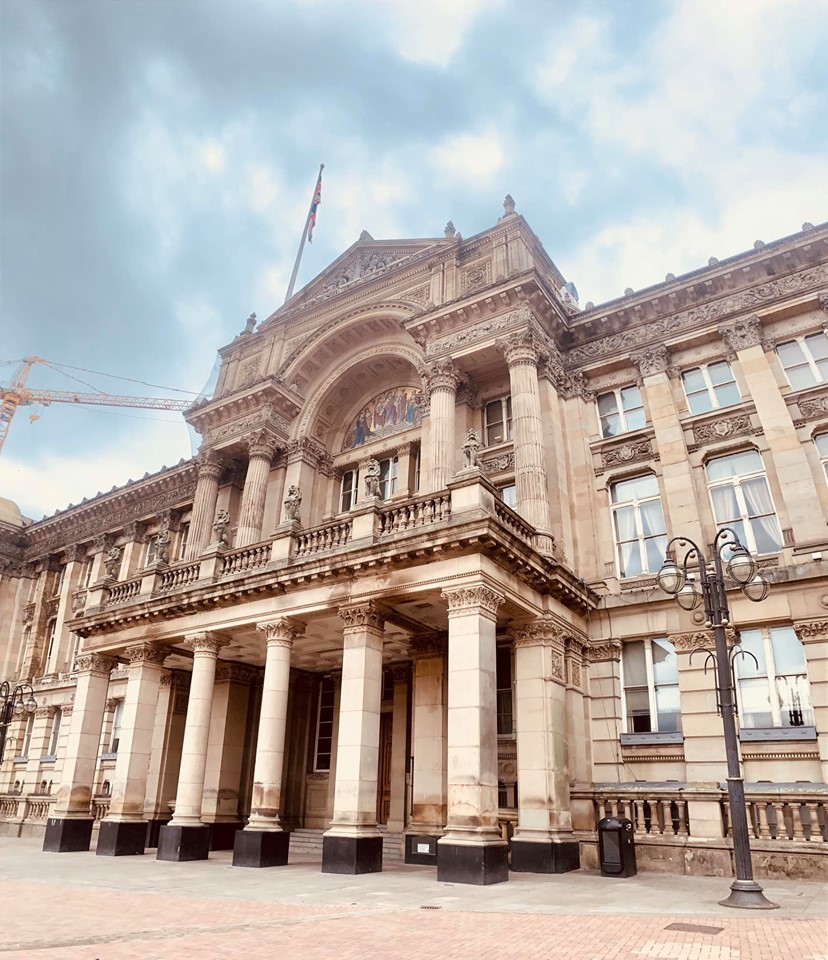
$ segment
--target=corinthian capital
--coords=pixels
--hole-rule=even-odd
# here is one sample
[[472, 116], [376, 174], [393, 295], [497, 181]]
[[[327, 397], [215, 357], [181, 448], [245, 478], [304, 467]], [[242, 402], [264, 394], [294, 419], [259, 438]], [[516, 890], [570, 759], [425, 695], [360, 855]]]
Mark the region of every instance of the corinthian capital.
[[209, 631], [200, 631], [184, 635], [183, 644], [191, 649], [195, 655], [202, 654], [217, 656], [219, 650], [228, 644], [228, 640], [220, 635]]
[[466, 378], [450, 358], [433, 361], [420, 369], [420, 374], [424, 389], [430, 394], [437, 390], [445, 390], [455, 394], [460, 384], [464, 382]]
[[371, 630], [383, 633], [385, 618], [374, 603], [368, 602], [339, 607], [338, 613], [344, 623], [344, 632], [354, 631]]
[[161, 666], [170, 652], [169, 647], [150, 643], [141, 643], [130, 646], [125, 649], [125, 654], [129, 658], [130, 666], [141, 665], [147, 664]]
[[755, 315], [737, 320], [731, 324], [719, 326], [718, 333], [723, 338], [730, 349], [736, 351], [760, 344], [762, 340], [762, 328], [761, 319]]
[[115, 659], [109, 656], [96, 653], [88, 653], [78, 657], [76, 661], [77, 665], [77, 669], [79, 673], [89, 673], [93, 675], [108, 677], [115, 664]]
[[199, 478], [204, 477], [219, 479], [224, 468], [224, 464], [221, 458], [216, 451], [208, 448], [202, 448], [199, 452], [196, 458], [196, 465]]
[[670, 371], [670, 356], [667, 347], [661, 344], [657, 344], [648, 347], [637, 353], [631, 355], [630, 359], [637, 368], [642, 379], [652, 375]]
[[295, 638], [304, 632], [304, 625], [284, 617], [256, 623], [256, 629], [264, 634], [268, 646], [278, 646], [291, 647]]
[[484, 585], [467, 586], [443, 590], [441, 595], [448, 605], [449, 618], [471, 612], [476, 612], [492, 619], [496, 618], [498, 608], [505, 602], [505, 598], [500, 594]]
[[250, 435], [246, 439], [246, 444], [250, 458], [258, 457], [271, 461], [276, 451], [278, 443], [277, 438], [265, 429], [261, 429]]
[[529, 329], [497, 341], [496, 346], [503, 355], [510, 367], [517, 364], [528, 364], [537, 365], [543, 353], [542, 345], [533, 331]]

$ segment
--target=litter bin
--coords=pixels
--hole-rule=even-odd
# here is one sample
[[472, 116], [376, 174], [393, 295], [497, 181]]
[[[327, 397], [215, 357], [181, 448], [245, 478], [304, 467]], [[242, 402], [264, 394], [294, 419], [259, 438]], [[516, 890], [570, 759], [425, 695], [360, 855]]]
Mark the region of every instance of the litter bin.
[[598, 838], [601, 875], [607, 877], [629, 877], [637, 874], [634, 835], [632, 822], [628, 818], [608, 817], [598, 822]]

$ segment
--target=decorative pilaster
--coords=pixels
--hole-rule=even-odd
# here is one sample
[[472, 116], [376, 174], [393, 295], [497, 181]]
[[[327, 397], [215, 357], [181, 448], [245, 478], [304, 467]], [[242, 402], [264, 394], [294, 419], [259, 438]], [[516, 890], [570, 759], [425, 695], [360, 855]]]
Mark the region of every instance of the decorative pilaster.
[[382, 681], [382, 651], [384, 631], [384, 619], [380, 610], [372, 603], [359, 603], [340, 608], [339, 613], [344, 623], [342, 672], [333, 819], [323, 839], [323, 872], [353, 874], [380, 871], [382, 866], [382, 839], [377, 829], [376, 806], [378, 779], [379, 739]]
[[448, 725], [447, 729], [448, 779], [446, 835], [438, 842], [438, 879], [452, 882], [489, 884], [508, 880], [507, 849], [498, 829], [496, 687], [496, 616], [505, 598], [484, 583], [443, 590], [442, 595], [448, 606], [449, 647], [448, 660]]
[[429, 443], [430, 447], [427, 459], [429, 464], [428, 475], [424, 492], [432, 492], [443, 490], [454, 472], [455, 454], [454, 434], [455, 428], [455, 409], [457, 389], [465, 377], [450, 358], [433, 362], [421, 370], [423, 386], [429, 397]]
[[210, 542], [218, 494], [219, 483], [224, 467], [223, 461], [215, 451], [208, 449], [202, 449], [196, 458], [198, 478], [194, 499], [187, 549], [187, 559], [197, 558]]
[[818, 734], [818, 748], [822, 770], [823, 782], [828, 778], [828, 620], [794, 621], [793, 627], [800, 641], [803, 645], [810, 681], [811, 700], [814, 718], [814, 725]]
[[236, 535], [236, 546], [245, 546], [261, 539], [266, 492], [271, 465], [277, 446], [277, 438], [265, 430], [260, 430], [247, 439], [249, 460], [240, 509], [238, 527]]

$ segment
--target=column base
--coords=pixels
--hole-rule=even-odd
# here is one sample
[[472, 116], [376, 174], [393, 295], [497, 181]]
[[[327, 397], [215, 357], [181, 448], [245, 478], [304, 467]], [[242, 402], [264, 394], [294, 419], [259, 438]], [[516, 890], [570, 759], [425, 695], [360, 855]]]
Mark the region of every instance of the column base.
[[511, 863], [509, 868], [515, 872], [554, 874], [580, 869], [580, 846], [578, 840], [564, 841], [532, 841], [513, 838], [510, 842]]
[[232, 866], [260, 868], [288, 865], [290, 833], [283, 831], [256, 831], [240, 830], [235, 835], [235, 839]]
[[49, 817], [47, 821], [43, 847], [43, 852], [77, 852], [89, 850], [94, 820], [90, 818], [77, 819], [65, 818], [55, 818]]
[[211, 830], [209, 826], [181, 826], [169, 824], [161, 826], [156, 859], [177, 862], [182, 862], [208, 859], [210, 848], [210, 838]]
[[382, 871], [382, 849], [383, 841], [381, 836], [356, 837], [342, 836], [323, 836], [323, 849], [322, 872], [336, 874], [355, 875]]
[[779, 905], [767, 899], [764, 895], [760, 884], [753, 880], [743, 880], [735, 879], [731, 885], [731, 893], [725, 900], [719, 901], [720, 905], [736, 908], [747, 909], [778, 909]]
[[440, 841], [437, 846], [438, 881], [445, 882], [478, 885], [487, 885], [508, 881], [508, 848], [506, 843], [498, 844], [453, 844]]
[[438, 860], [437, 844], [439, 836], [435, 835], [413, 834], [405, 835], [404, 862], [408, 864], [437, 866]]
[[233, 850], [237, 832], [243, 828], [244, 824], [240, 821], [215, 821], [207, 824], [211, 831], [211, 837], [210, 850], [215, 851]]
[[123, 822], [103, 820], [100, 824], [100, 829], [95, 854], [103, 856], [117, 856], [144, 855], [147, 835], [147, 826], [146, 821]]
[[145, 848], [157, 848], [158, 844], [161, 827], [169, 824], [169, 818], [161, 819], [154, 818], [146, 821], [146, 828], [147, 826]]

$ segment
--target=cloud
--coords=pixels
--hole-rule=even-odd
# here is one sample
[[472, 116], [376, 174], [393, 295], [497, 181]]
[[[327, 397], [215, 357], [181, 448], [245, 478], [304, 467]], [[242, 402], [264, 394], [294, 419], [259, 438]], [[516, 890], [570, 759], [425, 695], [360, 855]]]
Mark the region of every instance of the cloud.
[[431, 162], [438, 172], [446, 176], [463, 181], [469, 180], [487, 183], [499, 172], [503, 169], [506, 163], [506, 154], [501, 133], [490, 127], [478, 133], [467, 133], [449, 137], [431, 151]]

